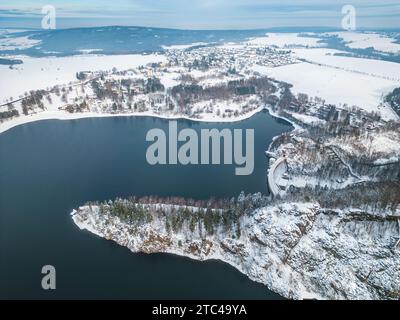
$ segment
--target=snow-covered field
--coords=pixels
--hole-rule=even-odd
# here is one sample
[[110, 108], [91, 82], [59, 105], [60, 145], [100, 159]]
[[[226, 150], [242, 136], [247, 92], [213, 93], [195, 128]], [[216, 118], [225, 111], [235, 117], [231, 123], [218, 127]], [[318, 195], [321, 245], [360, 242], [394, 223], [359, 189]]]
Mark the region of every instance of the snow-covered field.
[[383, 102], [383, 97], [394, 89], [400, 86], [400, 64], [385, 61], [337, 56], [332, 55], [340, 51], [330, 49], [318, 48], [316, 49], [293, 49], [294, 55], [299, 58], [307, 60], [305, 62], [273, 68], [258, 66], [254, 67], [256, 71], [293, 85], [292, 91], [295, 93], [305, 93], [312, 97], [318, 96], [326, 100], [327, 103], [335, 104], [339, 106], [346, 104], [350, 107], [354, 105], [368, 111], [379, 111], [384, 119], [398, 118], [390, 108], [383, 106], [378, 106]]
[[44, 58], [16, 57], [23, 60], [23, 64], [14, 66], [12, 70], [7, 65], [0, 65], [0, 103], [11, 97], [17, 98], [25, 92], [32, 90], [44, 89], [58, 85], [67, 84], [72, 81], [76, 81], [76, 73], [80, 71], [91, 71], [112, 70], [114, 67], [120, 70], [125, 70], [137, 67], [141, 65], [145, 65], [150, 62], [160, 62], [165, 61], [165, 57], [161, 55], [119, 55], [115, 56], [109, 55], [86, 55], [56, 58]]
[[[220, 260], [234, 267], [254, 281], [264, 284], [270, 289], [289, 299], [373, 299], [398, 299], [400, 282], [399, 263], [400, 255], [398, 250], [390, 250], [390, 239], [397, 235], [397, 222], [388, 220], [385, 224], [373, 220], [366, 222], [353, 218], [351, 209], [345, 212], [341, 210], [326, 214], [317, 203], [288, 202], [257, 209], [248, 216], [241, 217], [238, 223], [240, 227], [240, 236], [235, 232], [235, 228], [228, 229], [217, 227], [212, 235], [204, 231], [204, 225], [200, 221], [191, 231], [186, 220], [178, 232], [167, 231], [164, 217], [152, 215], [151, 222], [137, 226], [125, 222], [113, 215], [101, 213], [98, 206], [83, 206], [71, 213], [71, 217], [78, 228], [115, 242], [134, 252], [175, 254], [202, 261], [211, 259]], [[161, 207], [167, 212], [167, 205], [154, 205], [153, 212]]]
[[265, 37], [254, 38], [247, 43], [251, 45], [262, 46], [276, 46], [280, 48], [283, 48], [291, 46], [318, 47], [322, 44], [318, 43], [319, 39], [309, 37], [301, 36], [297, 33], [267, 33]]
[[337, 33], [328, 33], [337, 36], [345, 41], [347, 46], [351, 48], [360, 49], [364, 49], [372, 47], [376, 50], [379, 51], [390, 53], [400, 54], [400, 43], [395, 43], [395, 39], [391, 38], [387, 36], [375, 33], [369, 33], [347, 32], [339, 32]]
[[348, 57], [335, 55], [336, 54], [345, 52], [332, 49], [317, 48], [315, 49], [294, 49], [292, 50], [295, 56], [313, 63], [324, 65], [356, 73], [371, 75], [371, 76], [396, 81], [400, 86], [400, 64], [398, 63], [369, 59]]

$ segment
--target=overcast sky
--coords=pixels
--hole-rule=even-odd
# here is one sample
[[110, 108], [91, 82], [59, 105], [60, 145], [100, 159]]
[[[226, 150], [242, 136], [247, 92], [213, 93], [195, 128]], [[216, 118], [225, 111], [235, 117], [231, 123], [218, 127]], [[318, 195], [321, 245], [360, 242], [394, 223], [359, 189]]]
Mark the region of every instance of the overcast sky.
[[58, 0], [0, 0], [0, 26], [40, 27], [41, 15], [41, 8], [45, 5], [54, 5], [57, 11], [57, 24], [58, 28], [88, 26], [113, 25], [150, 26], [195, 29], [224, 29], [263, 28], [293, 26], [319, 26], [340, 27], [342, 17], [341, 10], [343, 5], [350, 4], [357, 9], [357, 28], [400, 28], [400, 0], [349, 0], [345, 1], [339, 0], [199, 0], [74, 0], [70, 1]]

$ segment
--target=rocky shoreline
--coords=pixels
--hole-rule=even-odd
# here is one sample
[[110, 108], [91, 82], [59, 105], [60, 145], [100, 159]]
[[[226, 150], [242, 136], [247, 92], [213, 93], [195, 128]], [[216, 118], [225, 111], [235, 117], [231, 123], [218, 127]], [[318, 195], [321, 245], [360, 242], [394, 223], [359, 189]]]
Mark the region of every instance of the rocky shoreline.
[[[398, 231], [398, 217], [370, 215], [369, 217], [349, 211], [322, 209], [317, 203], [309, 203], [276, 203], [256, 210], [241, 217], [238, 222], [241, 231], [238, 235], [236, 227], [228, 228], [219, 227], [211, 234], [205, 231], [205, 226], [201, 222], [191, 229], [188, 221], [183, 221], [179, 231], [167, 230], [165, 216], [171, 210], [171, 206], [162, 204], [145, 206], [148, 217], [147, 221], [136, 224], [130, 223], [110, 213], [105, 213], [104, 207], [113, 207], [113, 203], [98, 205], [86, 205], [71, 213], [74, 222], [80, 229], [85, 230], [126, 247], [133, 252], [156, 253], [171, 253], [199, 260], [218, 259], [233, 266], [253, 280], [266, 285], [271, 290], [287, 298], [296, 299], [400, 299], [400, 250], [394, 246], [393, 237]], [[122, 203], [129, 200], [118, 200]]]

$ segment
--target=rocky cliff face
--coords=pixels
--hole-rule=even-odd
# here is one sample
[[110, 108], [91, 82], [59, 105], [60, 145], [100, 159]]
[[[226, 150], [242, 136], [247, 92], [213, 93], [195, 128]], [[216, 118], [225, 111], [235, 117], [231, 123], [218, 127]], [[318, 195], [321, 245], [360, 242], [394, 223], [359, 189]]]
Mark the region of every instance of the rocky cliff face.
[[399, 216], [374, 215], [362, 212], [321, 209], [316, 203], [281, 203], [261, 208], [241, 217], [239, 222], [233, 229], [218, 228], [211, 235], [205, 231], [204, 226], [200, 223], [194, 228], [189, 226], [189, 222], [183, 222], [179, 233], [166, 229], [165, 215], [159, 213], [163, 205], [153, 205], [148, 207], [152, 218], [138, 225], [125, 222], [115, 216], [103, 213], [99, 206], [84, 206], [73, 212], [72, 217], [77, 226], [128, 248], [132, 251], [149, 253], [162, 252], [177, 254], [200, 260], [218, 259], [230, 264], [255, 281], [265, 284], [272, 290], [288, 298], [299, 299], [309, 298], [326, 299], [400, 299], [400, 227]]

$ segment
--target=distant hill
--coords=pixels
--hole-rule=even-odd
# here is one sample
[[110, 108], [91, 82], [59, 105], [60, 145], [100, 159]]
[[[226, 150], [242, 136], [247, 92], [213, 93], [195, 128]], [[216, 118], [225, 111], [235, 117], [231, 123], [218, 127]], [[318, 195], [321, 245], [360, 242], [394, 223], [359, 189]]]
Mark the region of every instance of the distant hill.
[[82, 28], [30, 31], [22, 32], [11, 36], [18, 37], [25, 36], [41, 42], [29, 48], [13, 50], [4, 50], [0, 52], [3, 54], [22, 54], [36, 57], [51, 56], [64, 56], [75, 55], [95, 49], [92, 53], [113, 54], [144, 53], [163, 52], [163, 46], [188, 44], [198, 42], [215, 43], [235, 41], [242, 41], [252, 37], [264, 36], [266, 32], [325, 32], [333, 30], [329, 28], [280, 28], [249, 30], [185, 30], [143, 27], [132, 27], [111, 26], [107, 27]]

